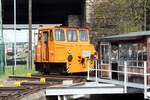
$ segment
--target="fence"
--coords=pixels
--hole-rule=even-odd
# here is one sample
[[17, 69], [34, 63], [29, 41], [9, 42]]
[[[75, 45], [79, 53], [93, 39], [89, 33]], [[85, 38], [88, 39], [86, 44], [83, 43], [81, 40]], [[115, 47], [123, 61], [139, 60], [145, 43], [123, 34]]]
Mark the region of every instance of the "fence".
[[5, 55], [5, 44], [0, 44], [0, 74], [4, 73], [5, 71], [5, 60], [6, 62]]
[[25, 70], [27, 67], [27, 59], [28, 51], [28, 47], [27, 43], [22, 43], [18, 42], [16, 45], [16, 68], [15, 65], [15, 56], [14, 51], [15, 53], [14, 49], [15, 51], [14, 44], [15, 43], [6, 43], [6, 50], [7, 48], [6, 53], [6, 57], [7, 55], [6, 60], [7, 70], [9, 70], [10, 74], [14, 74], [12, 75], [16, 74], [16, 71], [19, 70]]
[[[10, 43], [0, 44], [0, 74], [6, 73], [9, 74], [17, 74], [18, 69], [20, 71], [29, 69], [26, 67], [28, 67], [27, 63], [28, 59], [27, 60], [28, 54], [28, 43], [26, 42], [18, 42], [16, 45], [16, 69], [15, 66], [15, 59], [14, 55], [15, 57], [14, 52], [15, 48], [14, 47], [14, 43]], [[33, 54], [33, 61], [34, 59], [34, 52]], [[33, 49], [34, 51], [34, 48]]]

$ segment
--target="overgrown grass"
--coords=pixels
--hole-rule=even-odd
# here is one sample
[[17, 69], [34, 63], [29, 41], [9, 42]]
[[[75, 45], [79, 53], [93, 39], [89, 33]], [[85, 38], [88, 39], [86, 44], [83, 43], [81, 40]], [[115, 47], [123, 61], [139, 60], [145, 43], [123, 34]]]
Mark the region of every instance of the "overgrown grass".
[[[25, 65], [17, 65], [16, 68], [16, 70], [14, 70], [14, 75], [18, 75], [26, 76], [27, 73], [36, 74], [40, 74], [37, 70], [36, 72], [34, 66], [32, 70], [27, 68]], [[5, 71], [5, 73], [0, 74], [0, 79], [8, 79], [8, 78], [9, 75], [13, 75], [13, 73], [12, 66], [8, 66]]]

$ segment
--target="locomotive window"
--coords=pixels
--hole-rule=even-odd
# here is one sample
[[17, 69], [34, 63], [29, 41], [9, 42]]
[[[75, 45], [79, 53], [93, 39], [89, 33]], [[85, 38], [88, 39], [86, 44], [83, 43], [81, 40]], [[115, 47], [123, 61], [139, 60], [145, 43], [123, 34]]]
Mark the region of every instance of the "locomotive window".
[[55, 29], [55, 35], [56, 41], [64, 41], [65, 40], [64, 31], [63, 29]]
[[53, 33], [51, 29], [50, 32], [50, 41], [53, 41]]
[[75, 30], [67, 30], [67, 37], [68, 41], [77, 41], [77, 31]]
[[44, 43], [46, 43], [47, 45], [48, 41], [48, 32], [46, 31], [44, 32], [43, 33], [43, 39]]
[[41, 41], [41, 31], [39, 31], [38, 41]]
[[80, 37], [80, 41], [88, 41], [88, 35], [86, 30], [81, 30], [79, 31]]

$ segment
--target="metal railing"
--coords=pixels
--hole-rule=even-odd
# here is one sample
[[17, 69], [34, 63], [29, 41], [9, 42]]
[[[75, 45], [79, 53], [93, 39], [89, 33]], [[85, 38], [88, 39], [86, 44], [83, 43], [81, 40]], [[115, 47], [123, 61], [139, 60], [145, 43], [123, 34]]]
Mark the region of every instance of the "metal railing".
[[[144, 69], [143, 67], [144, 71], [145, 72], [141, 73], [128, 71], [127, 61], [124, 61], [124, 68], [123, 69], [125, 70], [122, 71], [118, 70], [114, 70], [102, 69], [98, 68], [100, 65], [100, 63], [96, 63], [99, 61], [95, 61], [95, 68], [94, 69], [90, 69], [89, 62], [88, 63], [88, 69], [87, 80], [90, 80], [90, 71], [95, 71], [95, 81], [98, 82], [98, 79], [101, 79], [101, 77], [98, 77], [98, 73], [99, 71], [103, 72], [101, 71], [106, 72], [108, 72], [113, 73], [111, 72], [119, 73], [124, 75], [124, 79], [121, 81], [123, 81], [124, 93], [127, 93], [127, 89], [129, 89], [126, 87], [133, 87], [131, 86], [132, 85], [128, 86], [128, 83], [129, 85], [128, 78], [129, 73], [131, 76], [131, 74], [134, 75], [139, 75], [143, 76], [144, 80], [143, 85], [142, 83], [142, 87], [144, 90], [143, 89], [144, 94], [144, 98], [148, 98], [148, 89], [150, 89], [150, 87], [148, 83], [148, 76], [150, 76], [150, 72], [149, 74], [147, 68], [147, 63], [148, 62], [144, 61]], [[113, 79], [108, 79], [108, 78], [105, 80], [111, 80]], [[136, 84], [136, 82], [131, 82], [134, 83]]]

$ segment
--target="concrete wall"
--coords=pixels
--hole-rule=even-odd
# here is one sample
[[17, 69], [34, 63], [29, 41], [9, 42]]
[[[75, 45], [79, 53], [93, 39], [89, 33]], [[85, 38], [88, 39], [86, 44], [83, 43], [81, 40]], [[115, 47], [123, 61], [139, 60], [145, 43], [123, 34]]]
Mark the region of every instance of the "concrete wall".
[[22, 97], [24, 98], [18, 99], [21, 100], [46, 100], [46, 97], [45, 90], [39, 90], [41, 91], [36, 91], [38, 92]]
[[89, 4], [90, 6], [90, 0], [85, 0], [81, 5], [81, 13], [82, 11], [81, 15], [69, 15], [68, 18], [68, 24], [67, 22], [68, 26], [75, 27], [84, 27], [88, 26], [89, 23], [90, 25], [90, 14], [91, 12]]
[[68, 26], [73, 27], [80, 27], [81, 25], [81, 20], [80, 15], [69, 15], [68, 18]]
[[91, 12], [89, 4], [90, 4], [90, 0], [86, 0], [85, 5], [85, 12], [86, 20], [86, 24], [89, 23], [90, 23], [90, 12]]

